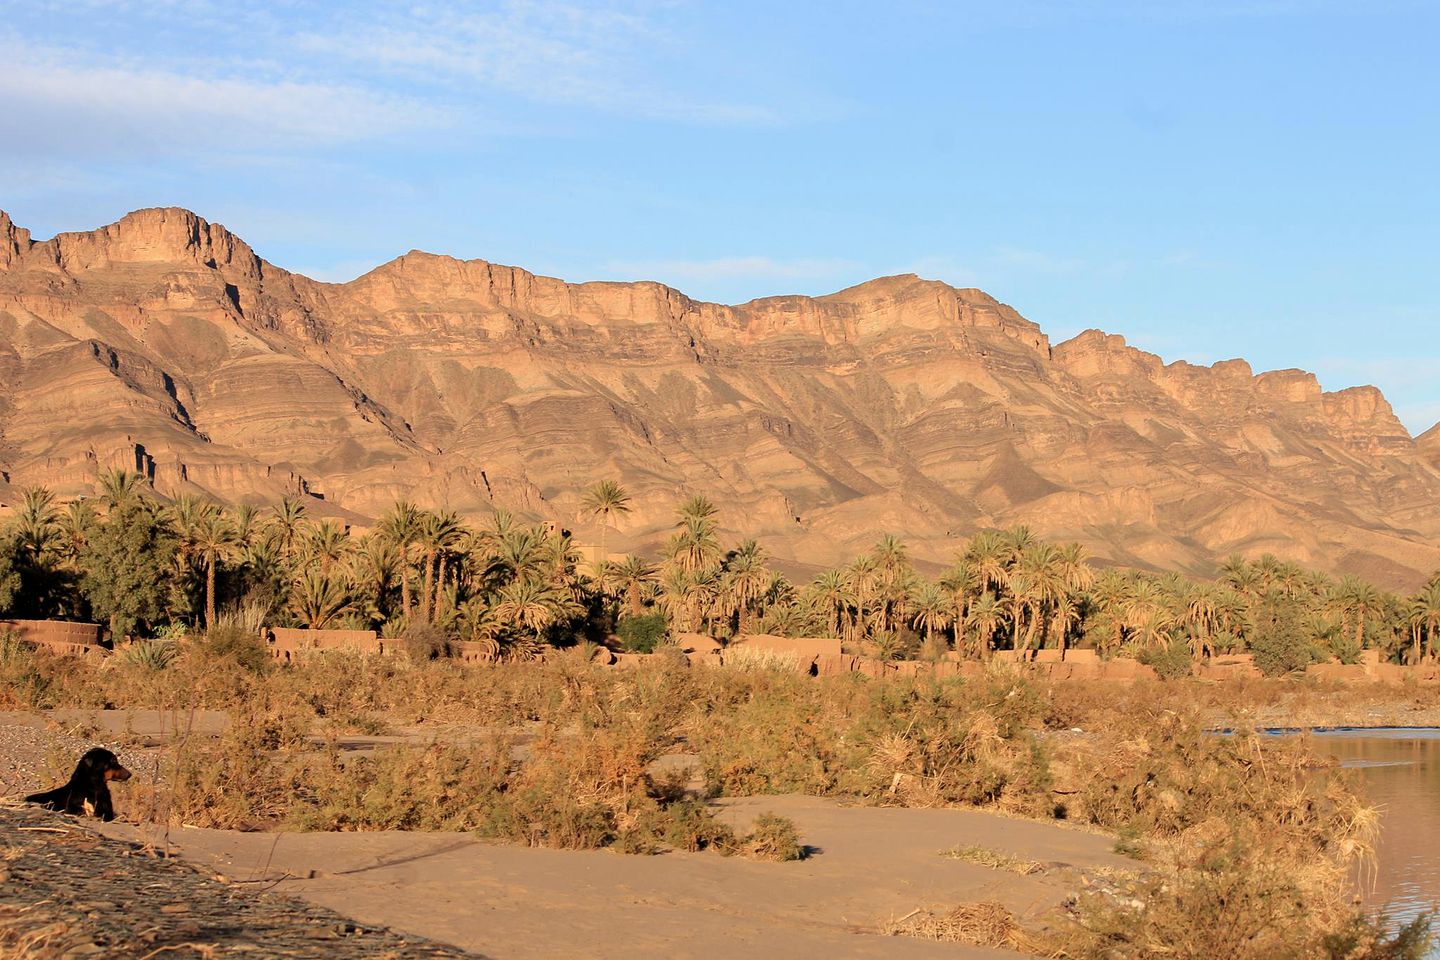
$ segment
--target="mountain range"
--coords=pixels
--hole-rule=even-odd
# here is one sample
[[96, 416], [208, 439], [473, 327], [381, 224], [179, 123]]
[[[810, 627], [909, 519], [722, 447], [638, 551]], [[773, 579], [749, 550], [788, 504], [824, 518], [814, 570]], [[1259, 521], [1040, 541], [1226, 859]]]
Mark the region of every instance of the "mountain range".
[[1293, 369], [1256, 373], [1241, 359], [1205, 366], [1167, 362], [1094, 329], [1054, 345], [1038, 326], [987, 294], [909, 275], [880, 278], [824, 297], [778, 296], [730, 306], [699, 302], [659, 283], [568, 283], [510, 267], [413, 251], [345, 284], [319, 282], [263, 261], [242, 239], [184, 209], [143, 209], [103, 228], [37, 241], [0, 211], [0, 501], [35, 483], [69, 496], [92, 491], [98, 469], [117, 465], [146, 472], [163, 495], [188, 491], [235, 503], [304, 495], [314, 510], [362, 523], [400, 496], [474, 516], [499, 508], [575, 526], [582, 489], [601, 479], [619, 479], [634, 499], [610, 545], [652, 549], [668, 530], [677, 501], [695, 492], [714, 499], [731, 534], [758, 536], [783, 563], [810, 568], [857, 555], [885, 531], [904, 537], [917, 559], [945, 562], [963, 535], [1023, 523], [1047, 537], [1079, 540], [1102, 562], [1205, 574], [1226, 554], [1270, 552], [1330, 571], [1355, 573], [1389, 586], [1412, 586], [1440, 567], [1440, 426], [1413, 439], [1375, 387], [1325, 392], [1312, 374]]

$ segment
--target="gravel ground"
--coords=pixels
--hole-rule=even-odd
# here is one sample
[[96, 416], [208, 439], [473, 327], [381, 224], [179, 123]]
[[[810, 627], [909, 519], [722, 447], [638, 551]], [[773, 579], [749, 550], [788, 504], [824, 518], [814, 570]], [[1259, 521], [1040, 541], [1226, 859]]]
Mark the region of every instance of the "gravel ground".
[[401, 960], [473, 958], [475, 954], [377, 926], [358, 923], [324, 908], [267, 893], [253, 886], [226, 882], [143, 847], [100, 838], [80, 821], [30, 806], [0, 806], [0, 959], [58, 960], [87, 957], [138, 960], [230, 957]]
[[134, 775], [132, 782], [152, 782], [156, 779], [159, 754], [131, 736], [114, 734], [95, 729], [89, 724], [51, 721], [43, 726], [10, 722], [0, 723], [0, 797], [14, 798], [51, 789], [66, 781], [81, 755], [88, 749], [98, 746], [111, 750]]

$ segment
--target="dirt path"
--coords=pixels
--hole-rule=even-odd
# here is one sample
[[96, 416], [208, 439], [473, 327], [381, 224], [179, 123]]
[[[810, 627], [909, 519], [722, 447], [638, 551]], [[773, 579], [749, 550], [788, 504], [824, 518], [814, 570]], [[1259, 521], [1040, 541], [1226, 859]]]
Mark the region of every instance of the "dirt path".
[[0, 955], [38, 959], [91, 957], [124, 960], [250, 956], [258, 958], [385, 958], [409, 960], [475, 957], [463, 951], [354, 921], [317, 905], [262, 892], [257, 886], [222, 883], [179, 861], [149, 855], [132, 844], [101, 838], [82, 821], [29, 807], [0, 809]]
[[[278, 880], [277, 889], [357, 918], [448, 942], [504, 960], [552, 958], [714, 958], [904, 957], [973, 960], [1018, 956], [1009, 952], [879, 935], [881, 924], [921, 907], [948, 908], [965, 901], [998, 900], [1020, 915], [1040, 911], [1062, 900], [1075, 881], [1064, 864], [1088, 867], [1128, 863], [1110, 852], [1112, 840], [1086, 832], [970, 811], [851, 808], [813, 797], [767, 797], [728, 802], [725, 815], [742, 822], [766, 810], [792, 817], [817, 855], [800, 863], [761, 863], [707, 854], [629, 856], [603, 851], [561, 851], [488, 844], [457, 834], [374, 833], [276, 834], [174, 829], [167, 838], [177, 855], [233, 878]], [[973, 843], [1052, 865], [1042, 875], [1020, 876], [941, 856], [944, 850]], [[117, 838], [168, 840], [129, 825], [111, 824], [104, 830]]]

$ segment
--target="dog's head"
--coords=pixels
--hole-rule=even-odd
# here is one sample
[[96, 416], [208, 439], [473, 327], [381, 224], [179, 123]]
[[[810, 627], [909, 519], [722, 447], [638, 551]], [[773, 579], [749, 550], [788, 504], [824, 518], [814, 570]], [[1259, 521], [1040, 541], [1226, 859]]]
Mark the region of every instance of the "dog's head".
[[97, 747], [86, 752], [80, 759], [79, 770], [89, 777], [105, 781], [124, 781], [129, 779], [131, 774], [111, 751]]

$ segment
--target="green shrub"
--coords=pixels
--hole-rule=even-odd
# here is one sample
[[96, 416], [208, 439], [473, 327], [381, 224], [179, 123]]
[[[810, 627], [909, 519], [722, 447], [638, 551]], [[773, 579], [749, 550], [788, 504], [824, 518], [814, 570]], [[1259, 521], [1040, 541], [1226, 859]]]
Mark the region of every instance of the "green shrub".
[[741, 841], [741, 853], [752, 859], [783, 862], [803, 859], [806, 855], [806, 850], [800, 842], [795, 824], [789, 818], [767, 813], [758, 816], [751, 830]]
[[1138, 656], [1140, 662], [1151, 667], [1163, 679], [1175, 679], [1190, 676], [1192, 671], [1192, 655], [1187, 643], [1180, 641], [1173, 641], [1164, 647], [1144, 649]]
[[450, 639], [439, 627], [417, 621], [407, 625], [401, 634], [400, 639], [402, 647], [410, 658], [417, 663], [449, 657], [451, 653]]
[[180, 654], [180, 645], [176, 640], [162, 639], [149, 641], [135, 641], [125, 649], [121, 655], [125, 663], [146, 669], [156, 671], [166, 669]]
[[206, 632], [197, 644], [197, 650], [209, 659], [223, 661], [227, 660], [236, 663], [251, 673], [262, 673], [272, 665], [272, 659], [266, 642], [256, 633], [250, 633], [239, 626], [222, 622]]
[[1264, 675], [1273, 677], [1303, 670], [1316, 660], [1313, 648], [1296, 624], [1277, 621], [1254, 635], [1250, 641], [1255, 665]]
[[665, 638], [667, 631], [666, 617], [661, 612], [640, 616], [622, 617], [617, 621], [616, 632], [626, 652], [645, 654], [652, 653]]

